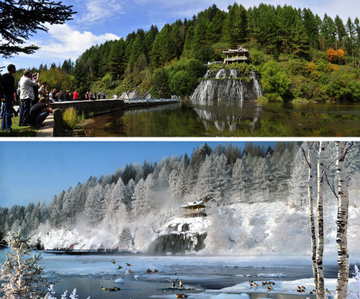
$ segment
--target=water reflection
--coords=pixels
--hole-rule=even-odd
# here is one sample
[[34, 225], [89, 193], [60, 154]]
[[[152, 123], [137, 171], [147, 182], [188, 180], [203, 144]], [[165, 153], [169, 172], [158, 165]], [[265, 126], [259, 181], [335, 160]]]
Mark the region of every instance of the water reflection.
[[179, 103], [142, 108], [135, 108], [105, 115], [94, 118], [91, 122], [83, 126], [82, 132], [76, 136], [119, 137], [214, 137], [218, 136], [257, 137], [287, 137], [306, 136], [311, 137], [360, 136], [360, 105], [348, 105], [317, 104], [309, 105], [261, 104], [252, 101], [220, 102], [215, 101], [204, 105], [185, 103]]

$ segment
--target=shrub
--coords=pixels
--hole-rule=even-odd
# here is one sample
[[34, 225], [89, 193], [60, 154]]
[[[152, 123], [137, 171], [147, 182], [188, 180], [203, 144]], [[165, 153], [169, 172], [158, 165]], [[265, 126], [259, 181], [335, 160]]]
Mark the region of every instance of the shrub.
[[266, 97], [262, 96], [263, 97], [258, 97], [257, 100], [258, 103], [268, 103], [268, 99]]
[[271, 60], [264, 65], [261, 73], [262, 77], [261, 81], [265, 95], [270, 101], [278, 101], [283, 102], [284, 98], [289, 91], [289, 86], [291, 81], [287, 75], [281, 64], [275, 61]]
[[78, 116], [78, 111], [73, 107], [71, 107], [67, 109], [66, 110], [63, 114], [63, 125], [65, 129], [70, 130], [71, 130], [75, 129], [76, 125], [81, 121], [84, 119], [84, 114], [83, 112], [81, 116]]
[[102, 81], [102, 82], [105, 86], [109, 86], [109, 84], [112, 80], [112, 78], [110, 74], [107, 74], [107, 75], [103, 77], [101, 81]]

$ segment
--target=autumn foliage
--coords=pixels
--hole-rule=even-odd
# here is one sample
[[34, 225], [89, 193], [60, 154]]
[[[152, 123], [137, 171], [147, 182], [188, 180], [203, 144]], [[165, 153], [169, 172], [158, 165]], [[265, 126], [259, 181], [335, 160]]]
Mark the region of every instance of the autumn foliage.
[[329, 63], [329, 66], [331, 70], [338, 70], [338, 66], [334, 65], [331, 63]]
[[348, 53], [341, 49], [336, 50], [329, 48], [326, 53], [327, 59], [329, 62], [339, 64], [345, 64], [345, 54]]

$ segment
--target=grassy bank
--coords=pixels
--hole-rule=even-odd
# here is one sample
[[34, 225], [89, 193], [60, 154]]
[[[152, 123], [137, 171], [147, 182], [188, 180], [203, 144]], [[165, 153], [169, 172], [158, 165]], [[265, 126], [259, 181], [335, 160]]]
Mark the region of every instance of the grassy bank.
[[0, 130], [0, 137], [35, 137], [37, 132], [37, 130], [35, 127], [27, 126], [19, 126], [19, 116], [12, 118], [12, 131], [10, 132], [5, 131], [7, 130]]

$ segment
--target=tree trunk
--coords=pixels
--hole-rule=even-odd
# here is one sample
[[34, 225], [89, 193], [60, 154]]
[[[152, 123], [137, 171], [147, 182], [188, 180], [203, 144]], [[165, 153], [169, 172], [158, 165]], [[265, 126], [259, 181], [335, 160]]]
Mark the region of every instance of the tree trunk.
[[346, 143], [336, 142], [337, 151], [339, 157], [337, 161], [338, 187], [338, 199], [337, 224], [337, 237], [336, 239], [338, 251], [338, 275], [335, 299], [345, 299], [347, 295], [348, 284], [349, 270], [349, 258], [347, 246], [347, 234], [348, 212], [348, 182], [346, 177], [345, 168], [345, 155]]
[[324, 241], [324, 229], [323, 206], [323, 157], [324, 145], [321, 140], [319, 143], [318, 155], [317, 172], [317, 201], [318, 223], [318, 229], [317, 250], [316, 263], [318, 271], [318, 276], [316, 289], [317, 297], [319, 299], [325, 298], [324, 281], [323, 263]]
[[313, 180], [312, 173], [311, 160], [311, 156], [312, 146], [309, 146], [308, 152], [308, 156], [309, 178], [308, 185], [309, 207], [309, 215], [310, 223], [311, 245], [311, 254], [313, 273], [315, 287], [316, 286], [318, 285], [318, 271], [316, 263], [316, 231], [314, 215], [314, 205], [312, 193], [312, 188]]

